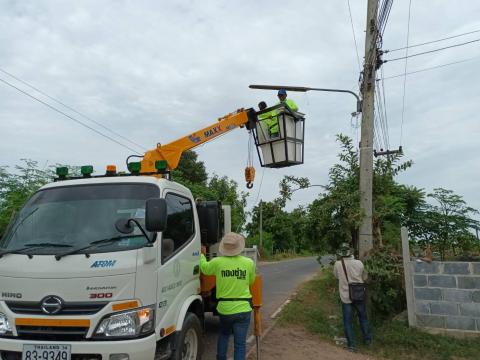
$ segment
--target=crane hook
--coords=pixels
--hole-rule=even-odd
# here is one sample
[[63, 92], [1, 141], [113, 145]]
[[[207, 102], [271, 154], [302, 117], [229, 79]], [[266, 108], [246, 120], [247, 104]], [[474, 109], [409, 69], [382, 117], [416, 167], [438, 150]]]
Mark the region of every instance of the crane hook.
[[245, 169], [245, 179], [247, 183], [246, 186], [249, 190], [250, 189], [253, 187], [253, 183], [255, 176], [255, 168], [252, 166], [247, 166]]

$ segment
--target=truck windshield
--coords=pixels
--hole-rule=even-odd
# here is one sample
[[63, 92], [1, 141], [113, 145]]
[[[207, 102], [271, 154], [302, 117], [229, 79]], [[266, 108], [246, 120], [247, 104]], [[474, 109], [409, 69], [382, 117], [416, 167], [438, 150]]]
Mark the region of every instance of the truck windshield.
[[79, 248], [88, 245], [94, 241], [108, 238], [123, 237], [120, 241], [105, 243], [89, 249], [88, 253], [97, 253], [130, 250], [145, 246], [147, 241], [138, 228], [127, 236], [118, 232], [115, 227], [115, 222], [121, 218], [134, 218], [144, 225], [145, 209], [145, 203], [148, 198], [159, 197], [159, 188], [152, 184], [137, 184], [104, 184], [67, 186], [42, 190], [34, 194], [25, 205], [10, 225], [0, 242], [0, 249], [6, 251], [40, 243], [51, 244], [48, 246], [34, 247], [27, 253], [33, 255], [47, 255], [65, 251], [65, 247]]

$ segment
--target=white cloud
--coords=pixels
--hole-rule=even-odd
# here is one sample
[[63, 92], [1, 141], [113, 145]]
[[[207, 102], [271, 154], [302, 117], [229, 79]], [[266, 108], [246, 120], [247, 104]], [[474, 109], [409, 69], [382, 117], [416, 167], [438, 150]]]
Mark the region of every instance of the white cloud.
[[[276, 100], [274, 93], [248, 90], [250, 83], [269, 83], [352, 89], [357, 89], [358, 68], [346, 1], [305, 1], [299, 2], [250, 0], [239, 2], [205, 1], [164, 2], [148, 1], [85, 1], [76, 3], [57, 1], [0, 1], [0, 67], [31, 83], [96, 120], [148, 148], [159, 142], [166, 143], [215, 121], [219, 117], [240, 107], [255, 106], [261, 99], [273, 104]], [[391, 148], [403, 145], [407, 156], [415, 161], [415, 166], [401, 177], [402, 181], [430, 189], [441, 186], [458, 191], [473, 206], [480, 208], [480, 199], [475, 184], [480, 174], [478, 158], [480, 126], [477, 120], [478, 62], [471, 62], [409, 76], [407, 82], [405, 118], [401, 127], [403, 78], [385, 80]], [[0, 83], [0, 165], [13, 165], [26, 156], [40, 162], [81, 164], [92, 163], [99, 169], [112, 162], [122, 166], [129, 152]], [[355, 138], [356, 130], [351, 126], [350, 114], [355, 108], [355, 99], [349, 95], [324, 93], [291, 94], [307, 116], [304, 166], [274, 170], [266, 169], [260, 196], [267, 201], [276, 195], [279, 180], [287, 173], [310, 177], [312, 183], [326, 183], [329, 167], [335, 163], [338, 149], [334, 134], [343, 133]], [[437, 0], [434, 7], [430, 2], [413, 2], [410, 43], [417, 43], [480, 28], [478, 18], [479, 4], [472, 2], [462, 7], [446, 0]], [[243, 187], [243, 170], [247, 156], [247, 138], [245, 130], [238, 130], [197, 149], [209, 172], [232, 177]], [[384, 37], [384, 50], [405, 46], [407, 12], [407, 3], [395, 1]], [[479, 55], [478, 46], [472, 45], [409, 59], [409, 71]], [[363, 58], [366, 0], [351, 1], [359, 54]], [[309, 202], [321, 188], [313, 188], [296, 193], [290, 206]], [[403, 60], [384, 64], [385, 77], [404, 72]], [[257, 180], [250, 202], [255, 201], [263, 170], [257, 168]], [[384, 55], [385, 59], [403, 55], [402, 51]], [[2, 77], [27, 90], [23, 85], [1, 73]]]

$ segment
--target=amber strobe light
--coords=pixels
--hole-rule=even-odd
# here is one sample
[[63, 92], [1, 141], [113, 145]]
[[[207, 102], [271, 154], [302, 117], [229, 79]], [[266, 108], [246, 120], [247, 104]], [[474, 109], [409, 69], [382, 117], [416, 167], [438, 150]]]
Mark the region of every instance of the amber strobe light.
[[116, 166], [114, 165], [107, 165], [106, 170], [106, 174], [107, 176], [111, 176], [116, 175]]

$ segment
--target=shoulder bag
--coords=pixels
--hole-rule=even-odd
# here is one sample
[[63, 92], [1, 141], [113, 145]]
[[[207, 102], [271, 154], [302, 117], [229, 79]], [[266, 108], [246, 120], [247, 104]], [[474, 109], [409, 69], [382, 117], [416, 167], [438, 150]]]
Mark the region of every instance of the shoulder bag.
[[352, 302], [360, 301], [364, 301], [366, 297], [366, 289], [367, 287], [365, 283], [350, 283], [347, 273], [346, 268], [343, 257], [341, 260], [343, 269], [345, 274], [349, 289], [349, 297]]

